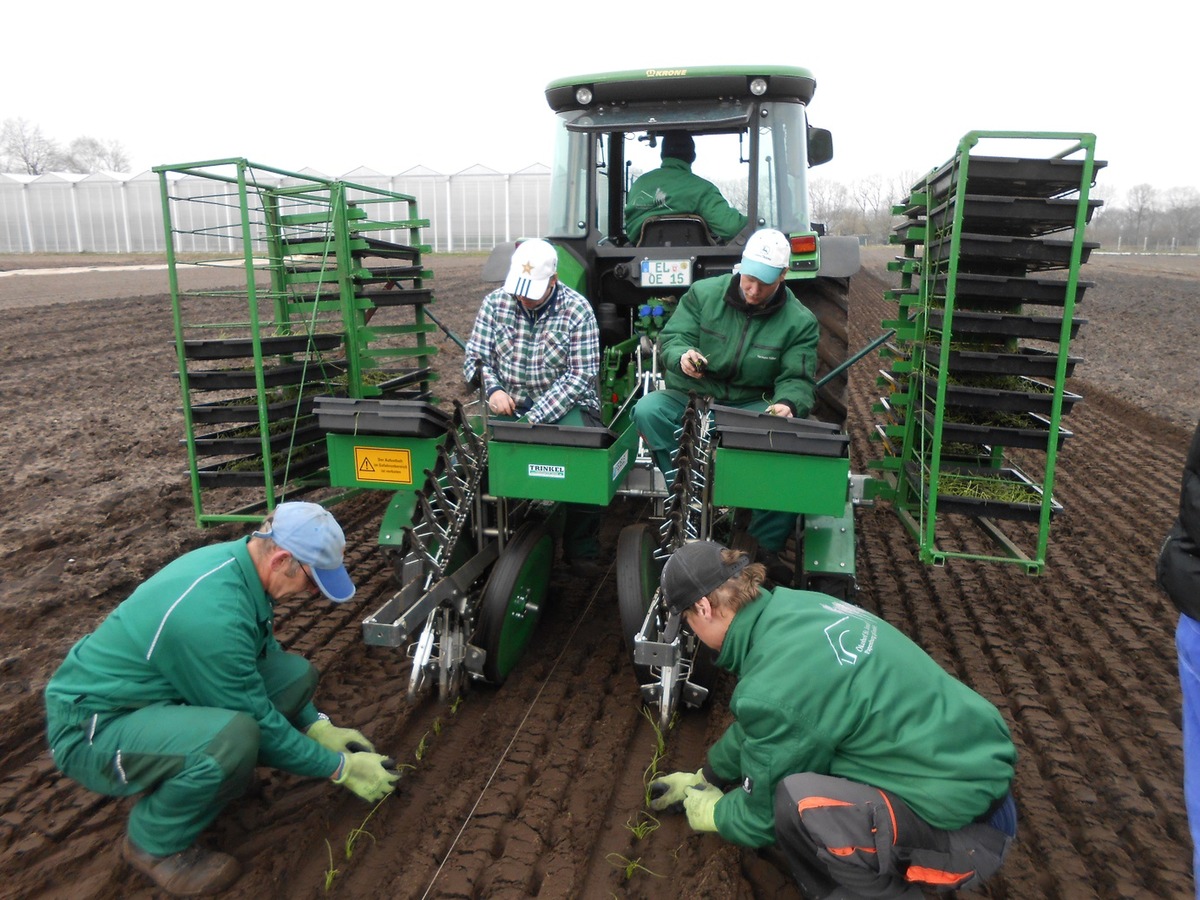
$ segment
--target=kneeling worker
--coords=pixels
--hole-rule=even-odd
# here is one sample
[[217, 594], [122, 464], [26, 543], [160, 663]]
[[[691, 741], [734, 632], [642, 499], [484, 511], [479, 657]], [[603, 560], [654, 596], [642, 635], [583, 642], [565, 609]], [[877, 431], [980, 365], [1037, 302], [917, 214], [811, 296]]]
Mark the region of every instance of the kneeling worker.
[[669, 774], [650, 783], [653, 810], [683, 805], [691, 827], [748, 847], [777, 846], [806, 898], [920, 898], [924, 889], [944, 891], [976, 887], [998, 870], [1016, 834], [1016, 809], [1010, 790], [1017, 755], [1007, 726], [997, 707], [951, 676], [903, 633], [861, 608], [815, 592], [761, 588], [766, 573], [745, 554], [706, 540], [685, 544], [668, 559], [660, 583], [670, 614], [666, 636], [672, 641], [682, 620], [706, 646], [718, 651], [717, 664], [739, 676], [729, 704], [735, 721], [709, 750], [702, 770]]
[[95, 792], [122, 797], [142, 794], [132, 809], [121, 851], [125, 860], [172, 895], [195, 896], [221, 891], [236, 881], [241, 869], [233, 855], [201, 848], [195, 840], [229, 802], [244, 793], [258, 764], [308, 777], [327, 778], [373, 803], [391, 792], [398, 778], [390, 759], [375, 752], [371, 742], [355, 729], [336, 727], [311, 704], [319, 673], [303, 657], [283, 651], [272, 633], [274, 603], [324, 596], [337, 603], [349, 600], [356, 591], [343, 565], [344, 535], [332, 514], [316, 503], [288, 502], [280, 504], [250, 537], [192, 550], [141, 583], [95, 630], [74, 645], [45, 688], [49, 743], [57, 766], [65, 774]]

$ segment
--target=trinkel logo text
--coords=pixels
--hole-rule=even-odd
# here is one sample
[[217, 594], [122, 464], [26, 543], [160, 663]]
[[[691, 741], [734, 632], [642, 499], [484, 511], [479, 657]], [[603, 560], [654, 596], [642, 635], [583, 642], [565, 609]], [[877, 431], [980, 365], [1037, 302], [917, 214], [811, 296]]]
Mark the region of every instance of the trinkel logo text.
[[548, 465], [538, 464], [529, 464], [528, 469], [528, 475], [532, 477], [562, 479], [565, 479], [565, 466]]

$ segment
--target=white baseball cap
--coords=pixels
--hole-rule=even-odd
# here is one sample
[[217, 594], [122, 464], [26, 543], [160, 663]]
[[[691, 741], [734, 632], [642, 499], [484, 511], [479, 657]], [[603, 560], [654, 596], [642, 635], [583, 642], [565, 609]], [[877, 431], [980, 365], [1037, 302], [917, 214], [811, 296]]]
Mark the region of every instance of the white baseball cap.
[[557, 251], [549, 242], [539, 239], [530, 239], [519, 244], [513, 254], [508, 275], [503, 286], [504, 291], [510, 295], [538, 300], [545, 294], [550, 279], [556, 274], [558, 261]]
[[782, 232], [772, 229], [763, 229], [753, 233], [747, 241], [743, 253], [739, 271], [767, 284], [774, 283], [789, 265], [791, 253], [790, 241]]

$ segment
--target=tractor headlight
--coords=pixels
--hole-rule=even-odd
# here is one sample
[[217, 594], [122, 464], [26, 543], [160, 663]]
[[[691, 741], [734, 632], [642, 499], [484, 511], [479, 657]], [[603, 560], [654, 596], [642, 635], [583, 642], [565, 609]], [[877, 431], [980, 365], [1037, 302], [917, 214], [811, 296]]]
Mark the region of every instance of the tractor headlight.
[[591, 103], [593, 99], [593, 91], [588, 87], [580, 87], [576, 89], [575, 96], [576, 101], [582, 106], [585, 106]]
[[767, 90], [768, 84], [766, 79], [762, 77], [756, 77], [749, 83], [749, 89], [752, 94], [756, 96], [761, 96], [765, 94]]

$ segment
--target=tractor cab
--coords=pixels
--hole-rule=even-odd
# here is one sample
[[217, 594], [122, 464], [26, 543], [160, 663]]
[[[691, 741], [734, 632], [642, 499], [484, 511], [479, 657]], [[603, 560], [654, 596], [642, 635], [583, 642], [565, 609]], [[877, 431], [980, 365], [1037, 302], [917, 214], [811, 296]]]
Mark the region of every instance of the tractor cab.
[[[791, 279], [812, 279], [819, 275], [849, 276], [858, 268], [857, 241], [851, 257], [825, 271], [819, 230], [811, 223], [806, 171], [832, 158], [831, 134], [808, 125], [807, 106], [815, 91], [815, 80], [806, 69], [781, 67], [754, 69], [713, 67], [696, 69], [644, 70], [559, 79], [546, 88], [546, 98], [557, 119], [547, 237], [560, 246], [560, 277], [588, 297], [596, 309], [605, 345], [627, 338], [633, 316], [648, 303], [673, 302], [696, 280], [732, 272], [748, 236], [760, 227], [776, 228], [790, 237], [792, 244]], [[729, 204], [746, 217], [741, 230], [721, 237], [697, 210], [668, 210], [666, 215], [645, 217], [633, 240], [626, 223], [627, 206], [653, 207], [654, 196], [631, 196], [631, 189], [639, 175], [661, 167], [663, 139], [678, 134], [690, 135], [696, 152], [691, 172], [715, 185]]]

